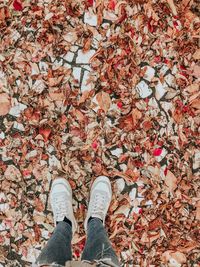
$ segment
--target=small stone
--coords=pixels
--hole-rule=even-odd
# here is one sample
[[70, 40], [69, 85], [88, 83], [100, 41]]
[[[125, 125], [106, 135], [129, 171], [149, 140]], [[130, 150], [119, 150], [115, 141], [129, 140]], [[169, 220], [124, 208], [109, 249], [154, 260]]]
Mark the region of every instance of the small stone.
[[68, 50], [67, 54], [62, 58], [69, 62], [72, 62], [74, 57], [74, 53], [73, 53], [69, 51]]
[[123, 152], [124, 151], [120, 148], [117, 148], [113, 150], [110, 150], [111, 154], [117, 157], [119, 157]]
[[136, 198], [137, 191], [136, 188], [134, 188], [130, 191], [129, 196], [131, 200], [132, 203]]
[[200, 168], [200, 151], [197, 151], [194, 156], [193, 165], [193, 169], [197, 169]]
[[76, 52], [77, 51], [79, 47], [75, 45], [73, 45], [70, 49], [71, 52]]
[[5, 139], [5, 134], [6, 133], [2, 132], [0, 134], [0, 139]]
[[165, 75], [165, 74], [169, 69], [167, 65], [163, 65], [161, 69], [160, 68], [160, 73], [161, 75]]
[[78, 52], [77, 60], [76, 58], [76, 63], [89, 64], [89, 61], [91, 57], [95, 54], [95, 50], [90, 50], [84, 53], [82, 52], [84, 51], [80, 50]]
[[125, 172], [126, 172], [127, 168], [127, 165], [125, 164], [120, 164], [119, 166], [122, 171]]
[[155, 87], [156, 92], [155, 90], [155, 96], [157, 100], [160, 100], [166, 92], [167, 87], [168, 87], [166, 83], [162, 84], [160, 81], [160, 79], [158, 83]]
[[81, 68], [75, 67], [73, 69], [73, 74], [74, 78], [78, 80], [80, 83], [81, 72]]
[[92, 14], [89, 12], [85, 12], [84, 17], [84, 23], [86, 23], [90, 25], [91, 26], [97, 26], [97, 15], [93, 14]]
[[165, 76], [165, 81], [169, 86], [173, 85], [175, 79], [173, 75], [169, 74]]
[[83, 77], [81, 87], [81, 91], [83, 92], [87, 90], [91, 90], [92, 88], [92, 84], [90, 83], [87, 84], [89, 77], [90, 72], [86, 71], [85, 70]]
[[148, 80], [146, 81], [151, 81], [155, 74], [155, 69], [149, 66], [146, 66], [142, 68], [147, 68], [145, 74], [144, 75], [144, 79]]
[[26, 160], [30, 160], [28, 159], [33, 158], [37, 156], [37, 151], [35, 150], [33, 150], [27, 154], [26, 153], [26, 158], [25, 156]]
[[10, 109], [9, 114], [16, 117], [20, 117], [21, 110], [22, 112], [24, 110], [28, 107], [26, 105], [19, 103], [18, 104], [14, 106]]
[[152, 89], [150, 88], [149, 87], [144, 81], [141, 81], [136, 87], [136, 89], [138, 92], [141, 98], [145, 98], [151, 95], [152, 93]]
[[14, 128], [20, 131], [25, 131], [25, 129], [23, 125], [24, 124], [19, 123], [15, 121], [13, 125], [13, 129]]
[[53, 155], [50, 157], [49, 158], [49, 165], [50, 167], [54, 167], [61, 168], [61, 165], [59, 160]]
[[119, 178], [121, 179], [117, 179], [116, 184], [118, 193], [121, 193], [125, 187], [125, 182], [123, 178]]

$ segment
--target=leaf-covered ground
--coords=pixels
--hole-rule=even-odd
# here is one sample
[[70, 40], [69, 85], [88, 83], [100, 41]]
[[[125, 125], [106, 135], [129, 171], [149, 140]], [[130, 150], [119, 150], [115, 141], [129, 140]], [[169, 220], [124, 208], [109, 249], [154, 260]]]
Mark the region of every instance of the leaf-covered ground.
[[197, 267], [200, 263], [200, 170], [200, 93], [199, 89], [200, 71], [200, 56], [199, 41], [200, 35], [199, 0], [189, 0], [96, 0], [69, 0], [61, 1], [55, 0], [0, 1], [0, 177], [0, 244], [0, 266], [30, 266], [37, 256], [53, 231], [53, 221], [48, 199], [49, 190], [53, 179], [58, 176], [64, 176], [72, 185], [74, 197], [74, 209], [79, 225], [78, 230], [73, 240], [74, 258], [78, 258], [84, 245], [85, 239], [83, 224], [86, 212], [89, 189], [94, 178], [102, 174], [110, 177], [113, 188], [113, 197], [107, 220], [107, 226], [112, 243], [124, 266], [174, 266]]

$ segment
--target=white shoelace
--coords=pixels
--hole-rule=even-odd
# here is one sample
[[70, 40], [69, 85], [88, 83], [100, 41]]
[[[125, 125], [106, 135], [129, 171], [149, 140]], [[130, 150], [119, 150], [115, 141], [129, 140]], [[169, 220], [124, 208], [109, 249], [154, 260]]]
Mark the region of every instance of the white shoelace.
[[104, 194], [100, 193], [96, 193], [94, 197], [94, 200], [92, 208], [92, 213], [97, 214], [101, 215], [99, 216], [104, 216], [105, 204], [106, 199]]
[[55, 197], [54, 198], [54, 211], [56, 219], [57, 220], [64, 218], [65, 216], [68, 217], [69, 215], [68, 209], [67, 208], [67, 204], [66, 206], [67, 202], [65, 196], [59, 195], [61, 196]]

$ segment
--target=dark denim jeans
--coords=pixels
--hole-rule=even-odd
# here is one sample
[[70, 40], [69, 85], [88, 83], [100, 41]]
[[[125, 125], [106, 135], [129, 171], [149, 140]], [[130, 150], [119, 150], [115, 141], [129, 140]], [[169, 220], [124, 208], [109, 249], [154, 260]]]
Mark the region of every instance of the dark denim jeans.
[[[117, 256], [112, 247], [105, 229], [101, 220], [97, 218], [93, 218], [88, 222], [87, 237], [86, 244], [82, 255], [81, 260], [90, 261], [99, 260], [106, 263], [108, 261], [105, 259], [110, 259], [111, 264], [110, 266], [116, 266], [120, 266]], [[36, 261], [37, 265], [41, 266], [54, 263], [64, 266], [66, 261], [72, 260], [71, 242], [72, 236], [72, 230], [71, 226], [67, 223], [63, 221], [64, 222], [59, 222], [55, 229], [53, 234], [47, 244], [45, 248], [44, 248]], [[109, 266], [103, 264], [99, 266]]]

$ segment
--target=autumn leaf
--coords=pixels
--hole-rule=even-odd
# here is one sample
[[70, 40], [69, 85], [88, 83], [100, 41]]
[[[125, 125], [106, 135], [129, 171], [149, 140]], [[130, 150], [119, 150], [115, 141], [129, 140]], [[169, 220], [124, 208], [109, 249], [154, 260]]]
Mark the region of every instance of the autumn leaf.
[[177, 179], [173, 173], [169, 170], [168, 169], [165, 179], [165, 184], [167, 185], [169, 192], [172, 192], [176, 189], [177, 185]]
[[0, 93], [0, 116], [2, 116], [6, 115], [9, 111], [11, 107], [11, 104], [9, 95], [6, 93]]
[[137, 126], [136, 125], [138, 122], [142, 117], [142, 113], [136, 108], [134, 109], [133, 109], [131, 113], [133, 122], [133, 126]]
[[45, 142], [48, 141], [49, 137], [51, 133], [51, 129], [49, 128], [43, 128], [43, 127], [39, 129], [39, 135], [40, 133], [43, 137]]
[[162, 149], [160, 148], [156, 148], [155, 150], [154, 148], [153, 155], [156, 156], [160, 156], [162, 153]]
[[96, 96], [97, 101], [101, 109], [103, 109], [106, 114], [109, 109], [111, 104], [111, 102], [110, 95], [108, 93], [104, 92], [99, 92]]
[[14, 0], [13, 5], [14, 9], [17, 11], [22, 11], [23, 7], [22, 9], [22, 5], [20, 1]]

